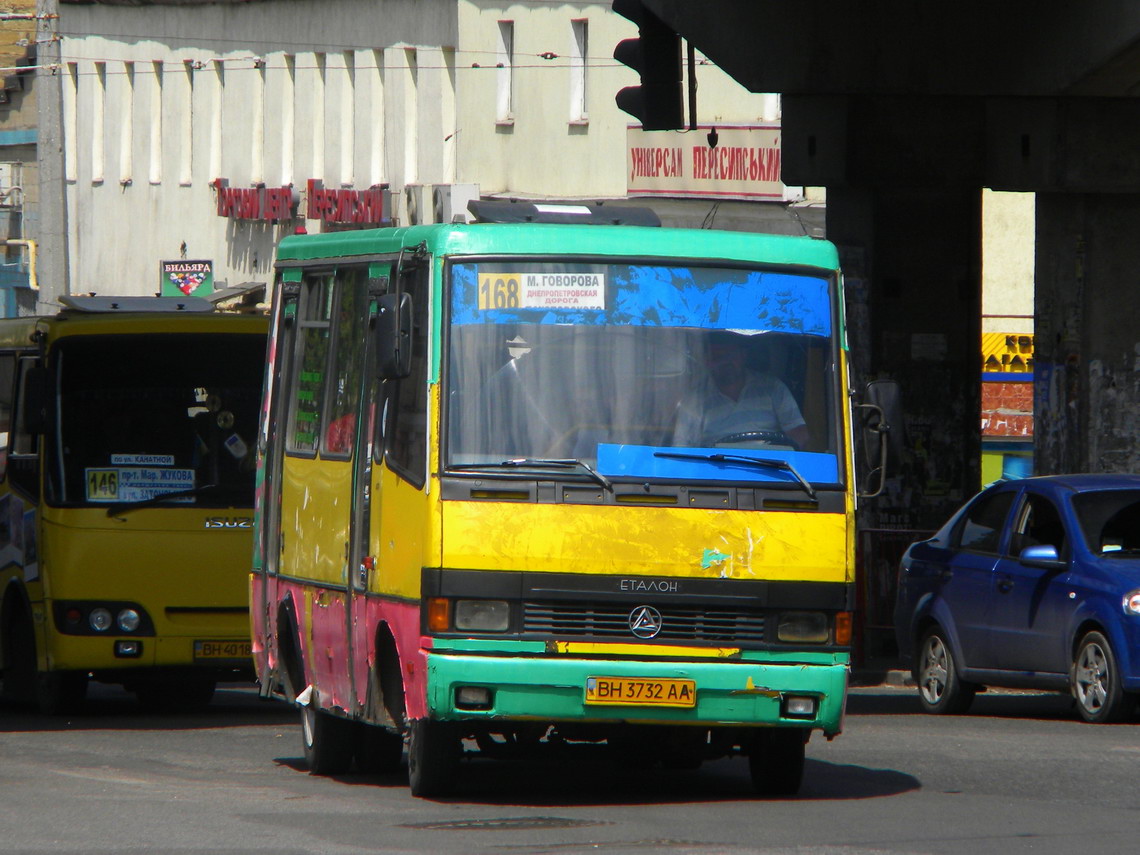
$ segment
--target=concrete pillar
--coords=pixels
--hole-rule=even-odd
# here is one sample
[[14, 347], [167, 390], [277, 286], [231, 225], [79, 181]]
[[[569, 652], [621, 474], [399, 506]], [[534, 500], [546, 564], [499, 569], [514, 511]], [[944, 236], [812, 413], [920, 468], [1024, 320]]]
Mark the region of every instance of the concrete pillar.
[[1140, 244], [1135, 237], [1140, 231], [1140, 194], [1081, 194], [1039, 193], [1037, 197], [1035, 323], [1035, 469], [1038, 474], [1074, 472], [1140, 472], [1140, 311]]
[[68, 251], [63, 152], [62, 81], [67, 71], [61, 62], [58, 28], [59, 7], [58, 0], [38, 0], [36, 5], [38, 50], [37, 59], [40, 66], [36, 73], [35, 84], [39, 115], [37, 156], [39, 169], [39, 226], [35, 238], [38, 242], [38, 292], [24, 292], [19, 295], [19, 314], [24, 315], [55, 312], [58, 308], [58, 297], [70, 293], [67, 259]]
[[980, 190], [901, 189], [879, 185], [875, 190], [828, 189], [827, 236], [840, 247], [848, 283], [848, 313], [855, 387], [872, 378], [885, 377], [897, 380], [902, 386], [907, 454], [886, 495], [864, 504], [861, 515], [864, 528], [935, 529], [980, 486]]

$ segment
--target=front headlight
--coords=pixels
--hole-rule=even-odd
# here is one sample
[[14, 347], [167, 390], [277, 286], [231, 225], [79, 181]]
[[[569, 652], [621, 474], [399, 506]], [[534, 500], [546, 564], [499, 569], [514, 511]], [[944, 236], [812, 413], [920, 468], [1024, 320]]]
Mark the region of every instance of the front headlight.
[[138, 611], [131, 608], [127, 608], [120, 611], [117, 616], [117, 623], [120, 630], [124, 632], [134, 632], [139, 628], [141, 621], [141, 617]]
[[500, 632], [505, 631], [509, 628], [510, 613], [509, 604], [505, 601], [481, 600], [457, 600], [454, 604], [454, 625], [456, 630], [465, 631]]
[[829, 636], [829, 625], [828, 616], [821, 612], [786, 612], [780, 615], [777, 631], [778, 641], [789, 643], [826, 643]]
[[110, 610], [100, 607], [92, 610], [89, 615], [89, 625], [91, 629], [100, 632], [105, 632], [112, 626], [112, 616]]
[[1140, 616], [1140, 588], [1125, 594], [1123, 598], [1123, 607], [1126, 614]]

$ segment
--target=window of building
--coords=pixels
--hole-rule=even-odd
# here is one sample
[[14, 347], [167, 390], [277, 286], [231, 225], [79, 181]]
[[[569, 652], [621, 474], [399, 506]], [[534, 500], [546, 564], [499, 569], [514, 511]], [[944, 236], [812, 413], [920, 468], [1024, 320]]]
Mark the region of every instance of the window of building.
[[186, 60], [183, 64], [182, 89], [182, 109], [180, 109], [178, 142], [179, 148], [179, 183], [183, 186], [188, 186], [192, 183], [193, 175], [194, 92], [195, 70], [202, 64]]
[[126, 61], [123, 65], [119, 123], [119, 183], [125, 185], [131, 183], [133, 176], [133, 152], [134, 132], [133, 125], [135, 78], [135, 63]]
[[91, 183], [100, 183], [104, 181], [105, 159], [105, 129], [106, 91], [106, 65], [103, 61], [94, 63], [93, 88], [91, 103], [92, 126], [91, 131]]
[[585, 122], [588, 118], [587, 81], [588, 33], [588, 21], [584, 19], [571, 20], [570, 71], [570, 122]]
[[149, 169], [149, 183], [154, 184], [160, 184], [162, 180], [162, 126], [164, 71], [163, 61], [156, 61], [152, 63], [150, 86]]
[[496, 119], [500, 122], [508, 122], [513, 120], [513, 65], [514, 43], [514, 21], [498, 21], [499, 42], [496, 56], [497, 74], [497, 90]]

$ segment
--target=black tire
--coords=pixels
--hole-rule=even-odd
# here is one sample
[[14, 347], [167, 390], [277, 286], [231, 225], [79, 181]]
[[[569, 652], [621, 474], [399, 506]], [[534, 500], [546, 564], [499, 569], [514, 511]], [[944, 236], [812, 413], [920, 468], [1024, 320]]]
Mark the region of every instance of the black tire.
[[372, 774], [389, 774], [399, 771], [401, 765], [404, 745], [404, 740], [401, 734], [391, 732], [382, 727], [358, 722], [355, 742], [356, 750], [356, 763], [359, 771]]
[[314, 706], [316, 699], [315, 692], [311, 703], [301, 706], [302, 737], [304, 756], [311, 775], [327, 775], [344, 774], [350, 771], [356, 749], [356, 730], [355, 723], [320, 710]]
[[34, 634], [30, 620], [21, 608], [17, 607], [8, 610], [5, 616], [3, 646], [3, 661], [0, 665], [3, 670], [2, 698], [6, 701], [17, 704], [34, 704], [36, 700], [37, 661]]
[[460, 754], [461, 744], [452, 727], [446, 723], [425, 719], [411, 721], [409, 728], [408, 755], [408, 768], [409, 784], [412, 795], [418, 797], [429, 797], [445, 795], [452, 790]]
[[806, 732], [798, 728], [764, 730], [757, 733], [749, 750], [749, 768], [753, 784], [758, 794], [769, 797], [790, 796], [798, 793], [802, 783], [805, 759]]
[[62, 715], [76, 712], [81, 708], [87, 692], [88, 674], [84, 671], [65, 671], [39, 672], [34, 631], [30, 619], [22, 608], [8, 612], [9, 622], [5, 624], [3, 698], [14, 703], [31, 705], [44, 715]]
[[1078, 646], [1071, 671], [1071, 687], [1078, 711], [1084, 720], [1091, 723], [1113, 723], [1122, 721], [1129, 717], [1135, 706], [1135, 698], [1123, 691], [1117, 660], [1106, 637], [1100, 632], [1092, 631], [1085, 635]]
[[36, 706], [42, 714], [52, 716], [71, 714], [80, 710], [85, 700], [88, 686], [88, 673], [83, 671], [57, 671], [36, 674], [35, 697]]
[[958, 668], [944, 633], [940, 627], [934, 627], [924, 632], [918, 648], [918, 660], [914, 676], [919, 690], [920, 701], [925, 711], [932, 714], [960, 714], [966, 712], [974, 700], [978, 688], [975, 684], [959, 681]]

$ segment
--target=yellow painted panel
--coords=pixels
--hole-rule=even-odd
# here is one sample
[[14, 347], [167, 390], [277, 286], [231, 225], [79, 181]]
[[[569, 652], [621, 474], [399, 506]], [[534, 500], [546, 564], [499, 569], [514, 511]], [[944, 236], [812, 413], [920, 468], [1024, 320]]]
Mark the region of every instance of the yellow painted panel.
[[374, 467], [374, 474], [370, 553], [375, 556], [375, 566], [370, 589], [387, 595], [408, 598], [419, 598], [421, 570], [428, 561], [427, 554], [436, 551], [430, 548], [431, 514], [430, 502], [425, 491], [415, 487], [385, 467]]
[[284, 460], [281, 495], [281, 552], [280, 572], [287, 575], [338, 585], [347, 583], [346, 546], [348, 542], [352, 497], [352, 467], [350, 462], [288, 457]]
[[702, 648], [683, 646], [672, 646], [637, 644], [618, 644], [567, 642], [555, 642], [555, 649], [560, 653], [574, 655], [591, 655], [614, 656], [629, 655], [641, 658], [650, 657], [692, 657], [725, 659], [739, 656], [740, 648]]
[[442, 503], [443, 566], [450, 568], [670, 576], [700, 578], [795, 580], [830, 582], [853, 582], [854, 570], [849, 558], [849, 514], [567, 505], [450, 501]]

